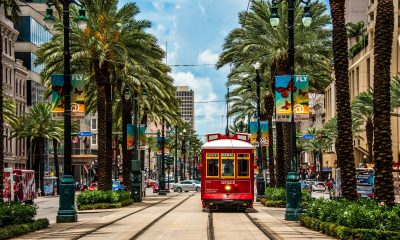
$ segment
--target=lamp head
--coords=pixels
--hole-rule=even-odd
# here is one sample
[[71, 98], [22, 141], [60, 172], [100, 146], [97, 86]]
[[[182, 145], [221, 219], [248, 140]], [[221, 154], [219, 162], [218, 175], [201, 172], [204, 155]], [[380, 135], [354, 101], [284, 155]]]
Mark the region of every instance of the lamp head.
[[307, 4], [304, 8], [304, 14], [303, 12], [302, 22], [305, 27], [309, 27], [311, 25], [312, 21], [312, 17], [310, 12], [310, 8]]
[[183, 133], [185, 134], [186, 133], [186, 129], [183, 129]]
[[77, 20], [78, 26], [81, 30], [85, 29], [87, 26], [87, 22], [88, 20], [85, 13], [85, 10], [82, 6], [79, 10], [79, 15], [76, 20]]
[[279, 14], [278, 13], [278, 9], [276, 5], [274, 4], [272, 8], [271, 9], [270, 23], [273, 28], [274, 28], [278, 27], [280, 20]]
[[46, 15], [44, 18], [45, 23], [47, 28], [51, 30], [52, 29], [53, 29], [55, 22], [55, 18], [53, 14], [53, 10], [49, 2], [47, 2]]
[[261, 66], [261, 64], [258, 60], [254, 65], [254, 67], [256, 70], [260, 70]]

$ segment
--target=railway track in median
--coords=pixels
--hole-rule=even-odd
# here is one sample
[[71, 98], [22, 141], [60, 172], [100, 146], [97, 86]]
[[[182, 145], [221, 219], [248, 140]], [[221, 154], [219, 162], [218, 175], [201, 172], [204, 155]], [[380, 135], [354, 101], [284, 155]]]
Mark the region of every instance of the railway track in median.
[[[233, 219], [241, 218], [244, 214], [249, 222], [258, 229], [260, 233], [259, 234], [255, 233], [258, 237], [262, 236], [266, 237], [266, 239], [274, 240], [278, 240], [268, 230], [264, 228], [258, 223], [257, 222], [255, 218], [251, 217], [248, 213], [223, 212], [220, 214], [224, 214], [227, 216], [223, 218], [227, 220], [225, 221], [235, 220]], [[214, 226], [215, 221], [213, 212], [209, 212], [208, 216], [207, 231], [207, 236], [208, 240], [217, 240], [216, 235], [221, 234], [219, 235], [225, 234], [227, 234], [222, 232], [224, 231], [228, 231], [230, 230], [222, 229], [220, 226], [219, 228]], [[244, 219], [240, 219], [241, 226], [238, 226], [238, 224], [232, 223], [232, 224], [237, 232], [237, 227], [242, 227], [243, 228], [242, 232], [244, 233], [248, 232], [249, 227], [244, 221]], [[223, 224], [229, 227], [230, 223], [226, 222]], [[218, 212], [214, 212], [216, 213], [214, 214], [218, 216]], [[248, 236], [249, 238], [245, 238], [249, 240], [250, 236]], [[258, 239], [260, 238], [255, 238]]]

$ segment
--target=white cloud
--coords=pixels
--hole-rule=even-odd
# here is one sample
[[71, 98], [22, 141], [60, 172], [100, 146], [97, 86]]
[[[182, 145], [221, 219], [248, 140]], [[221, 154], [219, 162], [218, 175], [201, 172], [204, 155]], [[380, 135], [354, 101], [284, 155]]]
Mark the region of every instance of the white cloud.
[[212, 52], [211, 50], [207, 49], [199, 54], [197, 58], [197, 62], [200, 64], [215, 64], [218, 60], [218, 54]]
[[203, 103], [195, 103], [195, 117], [198, 116], [195, 119], [196, 129], [200, 130], [206, 130], [199, 126], [206, 126], [207, 129], [211, 126], [214, 128], [221, 123], [221, 119], [215, 117], [223, 114], [218, 103], [212, 101], [217, 100], [217, 94], [214, 93], [213, 85], [209, 78], [196, 77], [193, 73], [189, 71], [190, 72], [175, 72], [171, 73], [171, 76], [174, 80], [174, 85], [179, 86], [187, 86], [194, 91], [194, 101]]
[[158, 10], [162, 10], [164, 8], [164, 4], [161, 2], [154, 2], [153, 0], [152, 4], [154, 8]]

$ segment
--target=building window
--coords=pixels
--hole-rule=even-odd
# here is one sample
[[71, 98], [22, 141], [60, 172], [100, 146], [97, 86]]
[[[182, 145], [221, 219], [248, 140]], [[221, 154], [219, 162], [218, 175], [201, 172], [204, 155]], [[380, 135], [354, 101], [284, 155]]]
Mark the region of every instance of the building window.
[[355, 85], [356, 95], [358, 95], [359, 91], [359, 67], [357, 67], [356, 70]]
[[368, 89], [366, 90], [369, 90], [371, 86], [370, 81], [370, 58], [368, 58], [367, 61], [367, 87]]
[[6, 37], [4, 40], [4, 46], [3, 44], [4, 48], [5, 54], [8, 54], [8, 49], [7, 45], [8, 41]]
[[97, 130], [97, 119], [93, 118], [91, 121], [91, 130]]
[[97, 134], [93, 134], [91, 137], [91, 144], [93, 145], [97, 145]]

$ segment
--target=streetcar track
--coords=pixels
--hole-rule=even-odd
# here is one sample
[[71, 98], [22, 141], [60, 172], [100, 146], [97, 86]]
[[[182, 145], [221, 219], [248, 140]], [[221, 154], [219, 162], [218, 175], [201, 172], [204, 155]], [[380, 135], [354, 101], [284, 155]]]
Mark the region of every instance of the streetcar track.
[[214, 230], [213, 219], [213, 213], [210, 211], [208, 215], [207, 233], [208, 240], [215, 240]]
[[265, 236], [267, 236], [269, 239], [274, 240], [280, 240], [273, 235], [275, 234], [273, 234], [263, 227], [262, 226], [260, 223], [256, 222], [254, 218], [253, 218], [247, 213], [245, 213], [245, 214], [250, 221], [256, 226], [257, 226], [257, 228], [263, 232]]
[[191, 197], [195, 195], [197, 193], [195, 192], [194, 194], [190, 195], [186, 198], [170, 209], [162, 214], [154, 220], [147, 225], [134, 235], [129, 239], [132, 240], [136, 239], [142, 235], [144, 233], [151, 227], [161, 219], [167, 215], [169, 213], [178, 207]]
[[[83, 233], [73, 238], [72, 239], [72, 240], [76, 240], [84, 237], [90, 234], [99, 230], [115, 223], [125, 218], [142, 211], [154, 206], [170, 199], [179, 195], [175, 195], [168, 198], [167, 198], [155, 203], [153, 203], [143, 208], [118, 218], [112, 221], [101, 225], [92, 230]], [[73, 226], [75, 227], [69, 228], [72, 229], [77, 226]], [[59, 232], [62, 233], [63, 231]]]
[[[255, 219], [250, 216], [246, 211], [245, 213], [244, 213], [246, 216], [263, 234], [271, 240], [280, 240], [280, 238], [274, 237], [276, 236], [263, 227], [262, 226], [262, 225], [255, 221]], [[215, 236], [213, 218], [213, 213], [210, 211], [208, 215], [207, 232], [207, 239], [210, 240], [215, 240]]]

